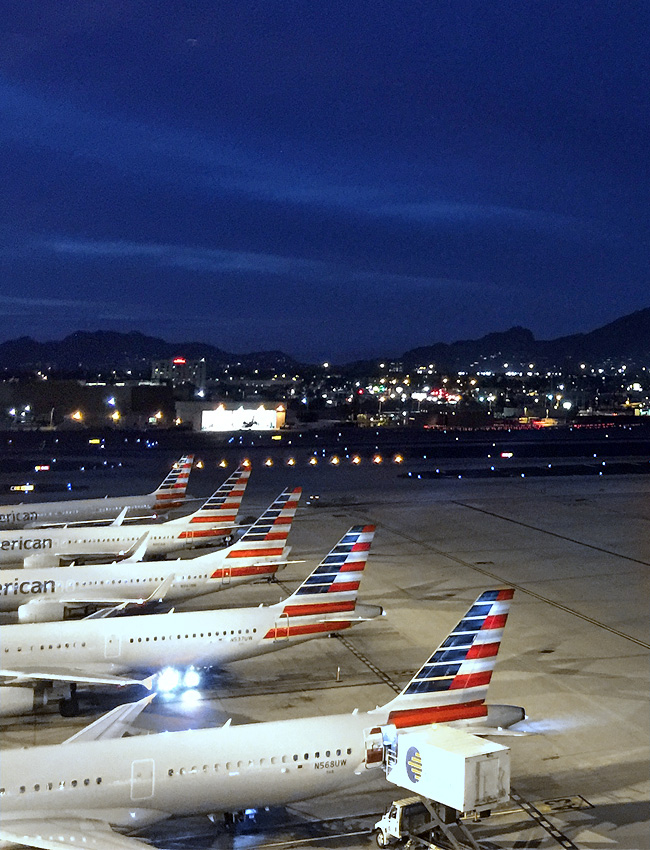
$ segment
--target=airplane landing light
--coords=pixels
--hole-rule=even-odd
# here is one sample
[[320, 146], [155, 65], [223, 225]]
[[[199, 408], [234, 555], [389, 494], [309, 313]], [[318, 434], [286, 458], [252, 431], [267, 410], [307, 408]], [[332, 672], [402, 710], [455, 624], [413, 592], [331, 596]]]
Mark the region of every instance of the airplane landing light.
[[157, 684], [160, 691], [164, 693], [168, 693], [178, 687], [180, 680], [180, 674], [175, 668], [167, 667], [162, 670], [158, 677]]
[[183, 680], [183, 686], [190, 689], [194, 689], [199, 685], [201, 681], [201, 677], [200, 673], [196, 669], [190, 668], [185, 673]]

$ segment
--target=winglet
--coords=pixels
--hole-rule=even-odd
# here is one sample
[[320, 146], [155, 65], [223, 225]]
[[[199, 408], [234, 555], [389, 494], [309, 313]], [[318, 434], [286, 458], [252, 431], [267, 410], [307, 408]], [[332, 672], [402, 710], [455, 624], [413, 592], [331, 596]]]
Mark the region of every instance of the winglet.
[[127, 512], [128, 512], [128, 506], [123, 508], [120, 512], [110, 524], [111, 527], [118, 527], [122, 525]]
[[146, 531], [125, 553], [124, 558], [120, 559], [120, 563], [138, 563], [143, 561], [147, 551], [148, 545], [149, 531]]

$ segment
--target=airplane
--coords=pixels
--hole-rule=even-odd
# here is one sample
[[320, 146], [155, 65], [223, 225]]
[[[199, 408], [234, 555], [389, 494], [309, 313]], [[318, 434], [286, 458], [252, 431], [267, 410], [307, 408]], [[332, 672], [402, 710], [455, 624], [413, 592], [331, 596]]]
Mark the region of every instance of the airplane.
[[91, 526], [80, 528], [42, 528], [0, 531], [0, 564], [14, 564], [22, 562], [26, 568], [59, 566], [61, 560], [76, 561], [105, 561], [123, 555], [147, 533], [146, 556], [165, 554], [183, 549], [221, 543], [232, 534], [236, 518], [251, 470], [243, 466], [238, 468], [195, 513], [158, 524]]
[[32, 528], [46, 525], [84, 521], [113, 519], [124, 511], [153, 511], [163, 513], [183, 505], [194, 456], [190, 454], [181, 457], [173, 466], [158, 488], [150, 493], [143, 495], [43, 502], [44, 503], [24, 503], [0, 506], [0, 529]]
[[170, 691], [189, 681], [196, 686], [200, 668], [217, 667], [230, 662], [279, 650], [313, 638], [342, 631], [354, 624], [384, 614], [380, 606], [357, 605], [357, 593], [375, 530], [375, 526], [353, 526], [297, 590], [282, 602], [265, 607], [197, 611], [146, 616], [76, 620], [58, 623], [54, 633], [49, 623], [0, 625], [0, 680], [9, 683], [0, 687], [0, 715], [17, 714], [34, 709], [35, 682], [69, 683], [73, 685], [70, 701], [64, 705], [67, 714], [75, 712], [76, 684], [125, 686], [139, 681], [133, 675], [162, 671], [154, 681], [161, 690]]
[[19, 623], [58, 621], [75, 612], [87, 615], [92, 607], [105, 606], [110, 611], [131, 605], [142, 608], [145, 602], [159, 600], [163, 595], [165, 603], [198, 597], [246, 582], [272, 577], [288, 556], [287, 540], [300, 498], [302, 488], [286, 489], [240, 538], [230, 546], [192, 559], [139, 562], [134, 569], [133, 561], [139, 561], [150, 531], [145, 532], [132, 556], [122, 561], [108, 564], [20, 569], [0, 569], [0, 612], [16, 612]]
[[396, 698], [370, 711], [239, 725], [229, 722], [215, 728], [120, 737], [130, 719], [151, 699], [117, 708], [61, 744], [3, 750], [0, 766], [0, 841], [47, 850], [67, 850], [74, 846], [87, 846], [99, 850], [145, 850], [144, 841], [114, 831], [140, 828], [174, 815], [196, 815], [288, 804], [353, 786], [373, 774], [370, 768], [381, 767], [382, 726], [402, 730], [440, 723], [462, 728], [472, 733], [490, 735], [525, 718], [522, 707], [486, 704], [488, 687], [514, 590], [498, 589], [484, 592]]

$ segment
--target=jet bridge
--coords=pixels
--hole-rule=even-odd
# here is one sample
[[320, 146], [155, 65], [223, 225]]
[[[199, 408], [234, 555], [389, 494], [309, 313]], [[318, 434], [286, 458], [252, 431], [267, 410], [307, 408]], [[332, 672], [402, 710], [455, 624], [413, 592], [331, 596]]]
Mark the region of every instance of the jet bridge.
[[[402, 731], [391, 725], [381, 727], [383, 758], [381, 762], [388, 781], [414, 795], [394, 802], [374, 827], [378, 845], [383, 846], [400, 841], [410, 841], [409, 846], [462, 848], [478, 846], [462, 822], [461, 817], [485, 818], [494, 806], [510, 798], [510, 752], [508, 748], [456, 728], [440, 725]], [[378, 728], [374, 728], [373, 762], [377, 765]], [[368, 746], [367, 756], [372, 752]]]

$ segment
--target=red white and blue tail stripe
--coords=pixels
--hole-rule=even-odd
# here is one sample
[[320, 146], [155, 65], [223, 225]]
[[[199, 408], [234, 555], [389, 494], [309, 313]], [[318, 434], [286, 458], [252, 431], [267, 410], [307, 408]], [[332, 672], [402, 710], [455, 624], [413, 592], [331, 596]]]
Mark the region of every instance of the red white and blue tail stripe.
[[166, 511], [183, 505], [194, 457], [193, 453], [182, 457], [174, 465], [163, 481], [154, 492], [155, 500], [154, 508], [158, 511]]
[[285, 490], [243, 535], [239, 540], [225, 551], [225, 557], [220, 567], [211, 574], [212, 579], [226, 579], [234, 581], [261, 576], [269, 577], [275, 574], [286, 555], [287, 540], [302, 492], [301, 487]]
[[336, 632], [350, 627], [357, 619], [355, 612], [358, 590], [375, 531], [374, 525], [352, 527], [297, 590], [282, 603], [275, 607], [280, 609], [275, 627], [265, 635], [265, 639], [276, 640], [283, 638], [305, 638], [328, 632]]
[[166, 525], [174, 524], [184, 526], [178, 539], [187, 540], [195, 540], [199, 543], [204, 542], [208, 543], [219, 538], [232, 534], [238, 513], [250, 474], [250, 469], [240, 466], [203, 505], [199, 510], [189, 516], [169, 521]]
[[483, 592], [463, 618], [397, 697], [381, 708], [388, 711], [388, 722], [399, 728], [487, 716], [486, 698], [488, 687], [495, 664], [514, 590], [502, 589]]

